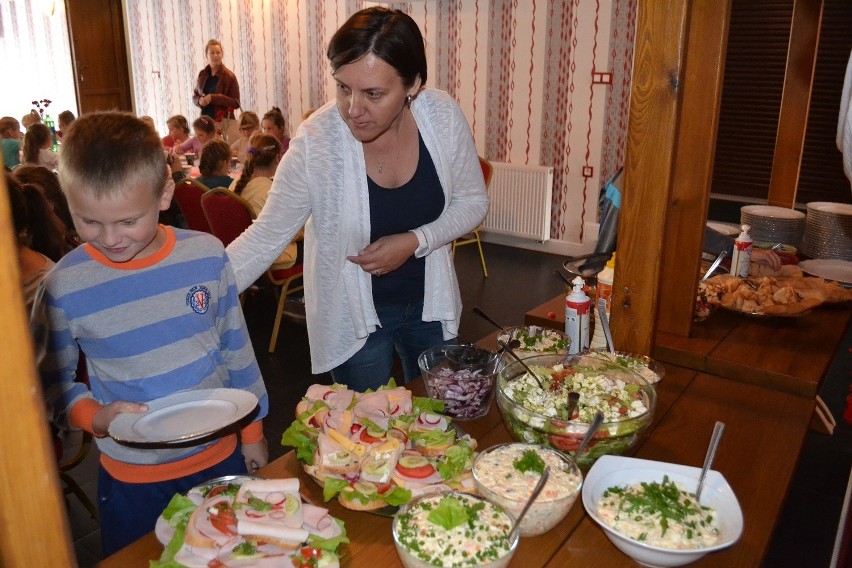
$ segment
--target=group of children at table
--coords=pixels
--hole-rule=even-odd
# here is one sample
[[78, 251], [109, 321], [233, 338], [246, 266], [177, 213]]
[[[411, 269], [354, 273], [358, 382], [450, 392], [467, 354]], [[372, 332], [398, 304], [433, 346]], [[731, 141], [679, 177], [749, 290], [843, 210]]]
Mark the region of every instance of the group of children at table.
[[[75, 119], [74, 113], [67, 110], [60, 113], [58, 117], [58, 128], [55, 133], [47, 124], [43, 123], [41, 114], [34, 109], [19, 121], [13, 117], [7, 116], [0, 118], [0, 147], [2, 151], [4, 164], [7, 170], [11, 170], [22, 164], [32, 164], [46, 167], [54, 171], [58, 164], [58, 154], [52, 150], [56, 139], [61, 140], [62, 135]], [[25, 133], [20, 130], [23, 126]]]

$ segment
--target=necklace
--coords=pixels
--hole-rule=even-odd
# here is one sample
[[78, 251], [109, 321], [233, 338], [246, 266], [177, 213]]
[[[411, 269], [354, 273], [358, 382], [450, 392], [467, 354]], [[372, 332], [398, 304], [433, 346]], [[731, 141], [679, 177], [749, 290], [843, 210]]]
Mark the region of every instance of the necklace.
[[[399, 132], [401, 128], [405, 115], [403, 114], [397, 127], [395, 131], [395, 143], [389, 148], [384, 157], [378, 164], [379, 174], [383, 173], [383, 167], [390, 155], [392, 150], [397, 149], [396, 156], [398, 159], [398, 148]], [[402, 112], [404, 113], [404, 108]]]

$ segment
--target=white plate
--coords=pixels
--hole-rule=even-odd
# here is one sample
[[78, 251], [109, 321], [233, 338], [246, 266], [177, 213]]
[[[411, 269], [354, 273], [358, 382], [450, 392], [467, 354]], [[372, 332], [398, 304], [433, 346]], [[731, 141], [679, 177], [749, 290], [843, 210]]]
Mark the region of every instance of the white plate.
[[732, 489], [720, 472], [713, 470], [708, 471], [701, 499], [702, 505], [714, 507], [717, 515], [720, 533], [719, 543], [711, 547], [689, 550], [672, 550], [648, 545], [631, 539], [608, 527], [599, 516], [597, 505], [604, 491], [611, 487], [629, 485], [643, 481], [660, 483], [666, 475], [674, 482], [681, 483], [686, 491], [695, 491], [701, 468], [621, 456], [603, 455], [593, 466], [587, 475], [582, 488], [582, 502], [589, 516], [604, 529], [606, 535], [617, 548], [641, 564], [652, 566], [679, 566], [693, 562], [708, 553], [727, 548], [739, 540], [743, 530], [743, 520], [741, 508]]
[[735, 224], [712, 221], [706, 222], [706, 226], [724, 235], [734, 237], [738, 236], [741, 230], [740, 226]]
[[749, 205], [741, 208], [741, 213], [751, 214], [752, 216], [780, 219], [805, 219], [805, 214], [794, 209], [765, 205]]
[[797, 265], [806, 273], [824, 278], [829, 280], [833, 280], [846, 285], [852, 285], [852, 262], [844, 260], [834, 259], [815, 259], [802, 261]]
[[217, 388], [181, 392], [148, 402], [148, 411], [141, 414], [123, 413], [118, 415], [109, 426], [109, 435], [119, 442], [140, 443], [164, 443], [188, 441], [211, 434], [242, 419], [256, 407], [258, 400], [254, 394], [240, 389]]
[[845, 203], [825, 202], [812, 202], [807, 204], [807, 208], [810, 210], [826, 213], [841, 215], [852, 215], [852, 204]]

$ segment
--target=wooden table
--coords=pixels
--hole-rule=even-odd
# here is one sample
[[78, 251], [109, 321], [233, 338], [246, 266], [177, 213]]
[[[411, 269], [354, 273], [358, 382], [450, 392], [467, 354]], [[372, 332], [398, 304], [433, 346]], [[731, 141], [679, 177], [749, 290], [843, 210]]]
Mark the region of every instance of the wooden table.
[[[672, 365], [666, 365], [666, 376], [658, 386], [658, 403], [649, 434], [634, 453], [639, 457], [700, 466], [716, 419], [728, 425], [713, 467], [725, 475], [740, 501], [745, 516], [745, 531], [741, 540], [729, 550], [709, 555], [693, 566], [700, 567], [757, 566], [764, 556], [800, 452], [813, 408], [813, 400]], [[579, 498], [568, 516], [556, 527], [544, 535], [522, 539], [511, 565], [521, 567], [555, 566], [636, 566], [610, 543], [601, 529], [586, 516]], [[391, 537], [391, 519], [345, 509], [333, 502], [328, 505], [332, 514], [344, 520], [351, 543], [344, 552], [341, 565], [351, 567], [401, 567]], [[97, 565], [106, 568], [114, 567], [147, 566], [147, 560], [159, 557], [162, 548], [152, 533]], [[302, 470], [291, 451], [261, 470], [260, 474], [267, 478], [299, 477], [305, 498], [317, 503], [322, 503], [321, 490]], [[481, 448], [511, 440], [494, 403], [484, 418], [464, 423], [464, 429], [477, 439]], [[423, 394], [423, 383], [418, 380], [410, 385], [415, 394]]]
[[[653, 355], [655, 359], [743, 382], [811, 398], [816, 396], [852, 316], [852, 305], [826, 305], [797, 318], [755, 318], [722, 310], [718, 310], [705, 321], [693, 325], [692, 335], [687, 338], [657, 332]], [[524, 323], [564, 330], [564, 296], [560, 295], [527, 312]]]

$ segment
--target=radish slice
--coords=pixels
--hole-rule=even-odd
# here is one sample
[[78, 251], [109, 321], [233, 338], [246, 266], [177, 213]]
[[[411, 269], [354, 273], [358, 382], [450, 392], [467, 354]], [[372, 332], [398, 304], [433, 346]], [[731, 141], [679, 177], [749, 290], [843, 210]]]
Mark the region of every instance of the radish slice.
[[286, 499], [286, 495], [282, 492], [271, 492], [265, 496], [265, 501], [272, 504], [273, 506], [282, 504]]

